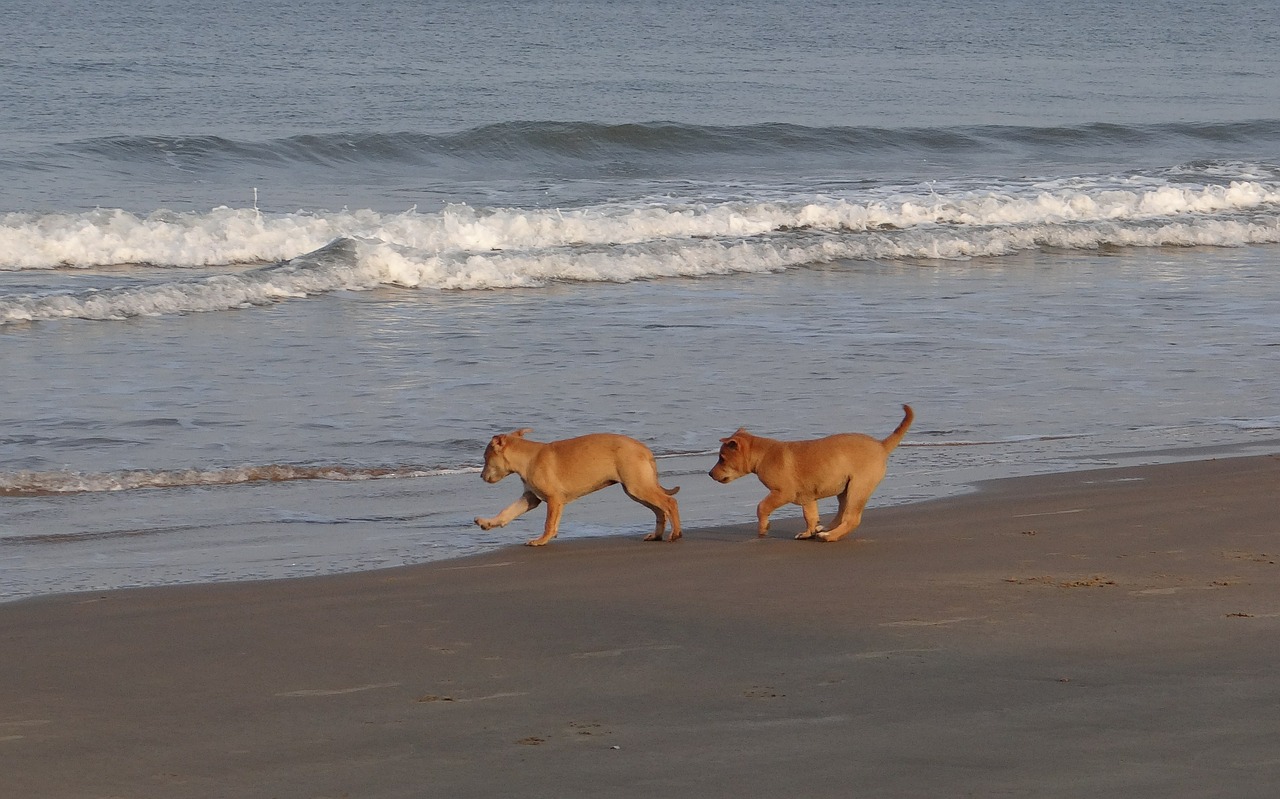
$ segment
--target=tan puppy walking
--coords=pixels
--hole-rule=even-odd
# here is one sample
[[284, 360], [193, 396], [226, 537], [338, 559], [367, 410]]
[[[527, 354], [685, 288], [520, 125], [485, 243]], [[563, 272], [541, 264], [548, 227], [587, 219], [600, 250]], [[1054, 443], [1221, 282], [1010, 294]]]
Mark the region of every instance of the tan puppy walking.
[[[742, 429], [722, 440], [718, 461], [708, 474], [717, 481], [726, 483], [753, 472], [770, 491], [758, 506], [758, 536], [767, 536], [770, 515], [784, 504], [792, 503], [802, 507], [806, 530], [797, 535], [797, 540], [815, 537], [824, 541], [836, 541], [846, 536], [859, 525], [866, 503], [885, 475], [889, 454], [898, 446], [915, 417], [910, 405], [904, 405], [904, 419], [887, 438], [880, 440], [861, 434], [838, 434], [815, 440], [783, 441], [755, 436]], [[831, 530], [823, 530], [816, 500], [838, 495], [838, 510]]]
[[501, 527], [545, 501], [547, 513], [543, 535], [526, 543], [531, 546], [543, 546], [557, 534], [559, 522], [565, 505], [586, 495], [619, 482], [627, 496], [651, 509], [657, 518], [656, 530], [643, 540], [661, 541], [668, 519], [671, 526], [670, 541], [681, 538], [678, 506], [673, 497], [679, 488], [665, 489], [660, 485], [655, 459], [649, 448], [639, 441], [623, 435], [600, 433], [546, 443], [531, 441], [523, 437], [532, 429], [524, 428], [511, 433], [495, 435], [486, 448], [482, 479], [495, 484], [513, 472], [524, 481], [525, 491], [520, 498], [492, 518], [475, 518], [475, 523], [485, 530]]

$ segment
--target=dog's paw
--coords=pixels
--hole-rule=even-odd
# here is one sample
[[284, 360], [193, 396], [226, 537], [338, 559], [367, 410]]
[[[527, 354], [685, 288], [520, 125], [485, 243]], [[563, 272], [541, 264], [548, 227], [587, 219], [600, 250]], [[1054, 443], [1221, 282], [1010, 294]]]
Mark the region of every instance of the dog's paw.
[[525, 542], [525, 546], [535, 547], [539, 547], [547, 545], [547, 540], [538, 539], [532, 539]]
[[795, 537], [796, 540], [804, 540], [809, 539], [814, 537], [815, 533], [811, 531], [806, 530], [796, 534]]
[[473, 522], [483, 530], [489, 530], [496, 526], [497, 526], [492, 520], [479, 517], [476, 517]]

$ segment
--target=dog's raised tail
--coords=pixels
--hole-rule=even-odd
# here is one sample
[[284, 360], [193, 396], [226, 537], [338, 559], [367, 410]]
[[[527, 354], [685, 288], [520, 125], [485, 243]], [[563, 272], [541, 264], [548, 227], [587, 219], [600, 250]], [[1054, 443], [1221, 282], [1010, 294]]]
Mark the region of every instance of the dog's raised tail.
[[892, 452], [901, 442], [914, 419], [914, 412], [910, 405], [904, 404], [903, 407], [904, 413], [904, 417], [902, 421], [892, 433], [886, 438], [881, 441], [885, 448], [886, 452]]

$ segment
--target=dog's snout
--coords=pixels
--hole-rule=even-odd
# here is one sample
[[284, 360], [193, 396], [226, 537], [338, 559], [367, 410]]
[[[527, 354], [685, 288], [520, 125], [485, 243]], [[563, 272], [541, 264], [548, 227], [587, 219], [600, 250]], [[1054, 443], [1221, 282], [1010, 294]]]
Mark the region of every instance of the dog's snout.
[[711, 478], [721, 483], [728, 483], [733, 479], [728, 470], [723, 460], [721, 458], [708, 473]]

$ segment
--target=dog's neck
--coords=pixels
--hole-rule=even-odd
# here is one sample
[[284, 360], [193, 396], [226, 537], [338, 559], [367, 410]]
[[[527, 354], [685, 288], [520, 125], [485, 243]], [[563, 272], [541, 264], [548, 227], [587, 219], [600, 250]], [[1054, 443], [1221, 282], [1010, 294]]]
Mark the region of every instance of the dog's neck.
[[526, 474], [531, 462], [540, 450], [544, 447], [545, 443], [528, 440], [521, 437], [510, 438], [506, 443], [504, 454], [511, 471], [519, 475], [523, 478]]
[[746, 465], [752, 473], [756, 470], [764, 457], [774, 446], [778, 444], [778, 440], [755, 435], [742, 430], [738, 435], [743, 442], [748, 445], [744, 448]]

